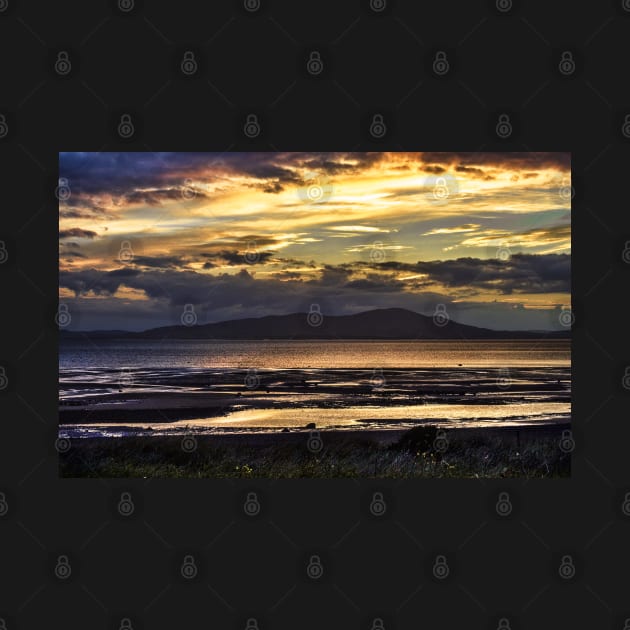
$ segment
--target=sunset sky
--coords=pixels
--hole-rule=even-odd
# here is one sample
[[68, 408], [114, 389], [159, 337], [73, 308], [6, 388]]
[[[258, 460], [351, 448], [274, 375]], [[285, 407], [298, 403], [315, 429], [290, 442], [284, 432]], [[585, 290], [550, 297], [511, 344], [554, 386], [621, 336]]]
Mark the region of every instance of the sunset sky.
[[570, 153], [256, 153], [60, 153], [59, 177], [68, 182], [59, 194], [59, 301], [69, 307], [73, 330], [117, 329], [138, 330], [180, 323], [181, 313], [192, 304], [199, 323], [237, 318], [308, 311], [316, 303], [324, 314], [346, 314], [381, 307], [401, 307], [430, 315], [440, 303], [455, 321], [498, 329], [560, 329], [559, 309], [570, 306], [571, 203], [570, 196]]

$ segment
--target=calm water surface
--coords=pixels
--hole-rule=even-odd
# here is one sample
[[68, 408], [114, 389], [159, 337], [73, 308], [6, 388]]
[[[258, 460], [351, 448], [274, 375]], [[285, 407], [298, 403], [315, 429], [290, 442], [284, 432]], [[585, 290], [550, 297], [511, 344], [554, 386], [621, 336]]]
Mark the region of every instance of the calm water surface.
[[63, 341], [59, 349], [59, 365], [61, 372], [68, 369], [77, 370], [97, 367], [117, 369], [124, 368], [255, 368], [259, 369], [350, 368], [407, 368], [456, 367], [460, 364], [466, 367], [570, 367], [570, 340], [474, 341], [444, 340], [440, 341], [409, 340], [405, 341], [270, 341], [188, 340], [166, 341], [142, 340], [104, 340], [91, 343], [80, 341]]

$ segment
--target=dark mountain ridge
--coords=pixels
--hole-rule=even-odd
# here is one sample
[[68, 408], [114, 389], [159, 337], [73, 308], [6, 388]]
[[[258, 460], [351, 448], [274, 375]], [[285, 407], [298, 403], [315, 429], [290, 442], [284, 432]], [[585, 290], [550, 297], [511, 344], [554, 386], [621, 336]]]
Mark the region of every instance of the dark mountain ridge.
[[446, 318], [436, 318], [400, 308], [385, 308], [366, 311], [350, 315], [333, 316], [316, 313], [298, 313], [232, 320], [193, 326], [180, 325], [155, 328], [139, 332], [107, 331], [60, 331], [60, 339], [84, 338], [165, 339], [232, 339], [236, 340], [277, 339], [493, 339], [570, 338], [570, 330], [552, 331], [515, 331], [495, 330], [462, 324]]

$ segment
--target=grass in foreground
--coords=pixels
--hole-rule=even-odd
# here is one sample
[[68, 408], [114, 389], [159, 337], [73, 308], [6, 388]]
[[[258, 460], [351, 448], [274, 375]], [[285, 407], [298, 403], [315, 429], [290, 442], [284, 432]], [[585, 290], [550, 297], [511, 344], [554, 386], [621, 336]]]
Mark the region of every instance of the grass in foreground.
[[435, 427], [419, 427], [408, 432], [393, 445], [381, 445], [372, 441], [359, 439], [337, 440], [326, 444], [319, 453], [310, 453], [305, 444], [285, 443], [269, 446], [246, 446], [242, 445], [218, 446], [211, 436], [197, 437], [197, 449], [190, 454], [181, 450], [181, 437], [134, 437], [119, 439], [88, 439], [74, 441], [71, 449], [60, 457], [60, 473], [62, 477], [249, 478], [341, 478], [345, 477], [374, 478], [496, 478], [520, 477], [545, 478], [570, 476], [570, 455], [561, 451], [556, 438], [549, 436], [532, 439], [518, 447], [497, 437], [451, 440], [445, 452], [440, 452], [434, 448]]

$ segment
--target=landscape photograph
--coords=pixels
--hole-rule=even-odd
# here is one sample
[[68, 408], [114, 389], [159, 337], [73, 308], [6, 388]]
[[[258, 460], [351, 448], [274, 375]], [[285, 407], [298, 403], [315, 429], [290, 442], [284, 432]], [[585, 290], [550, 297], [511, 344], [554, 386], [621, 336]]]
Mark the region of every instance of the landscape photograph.
[[59, 472], [62, 477], [221, 478], [543, 478], [570, 477], [573, 442], [571, 430], [571, 155], [557, 152], [272, 152], [237, 153], [77, 152], [59, 153], [59, 301], [56, 319], [59, 331]]

